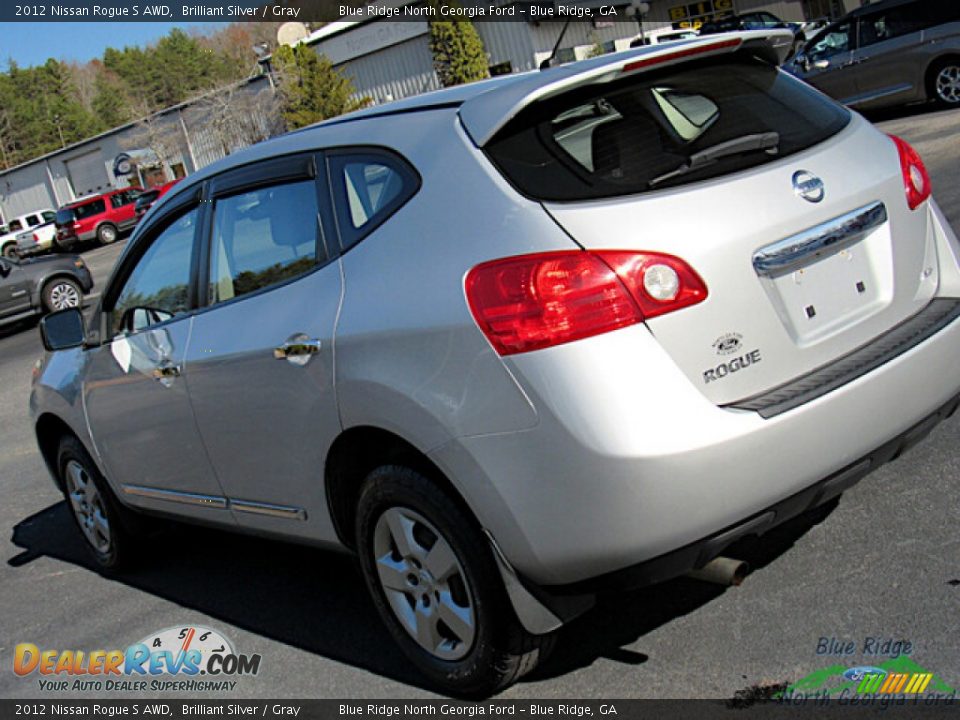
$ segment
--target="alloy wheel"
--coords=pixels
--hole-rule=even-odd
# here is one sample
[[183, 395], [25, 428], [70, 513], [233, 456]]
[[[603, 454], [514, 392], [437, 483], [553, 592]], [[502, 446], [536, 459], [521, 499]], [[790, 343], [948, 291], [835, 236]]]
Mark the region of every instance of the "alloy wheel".
[[944, 102], [951, 104], [956, 104], [960, 103], [960, 66], [956, 65], [949, 65], [942, 68], [936, 76], [935, 85], [938, 97]]
[[374, 528], [373, 547], [379, 583], [395, 616], [406, 631], [420, 647], [439, 659], [453, 661], [463, 658], [471, 651], [476, 633], [476, 614], [475, 601], [462, 565], [449, 543], [433, 525], [422, 516], [408, 508], [390, 507], [380, 516]]
[[62, 310], [70, 308], [78, 307], [80, 303], [80, 296], [76, 288], [72, 285], [68, 283], [58, 283], [51, 288], [50, 295], [50, 303], [53, 308], [57, 310]]
[[71, 508], [86, 539], [97, 552], [105, 554], [111, 549], [111, 531], [103, 500], [96, 486], [86, 468], [76, 460], [69, 460], [65, 469], [66, 482]]

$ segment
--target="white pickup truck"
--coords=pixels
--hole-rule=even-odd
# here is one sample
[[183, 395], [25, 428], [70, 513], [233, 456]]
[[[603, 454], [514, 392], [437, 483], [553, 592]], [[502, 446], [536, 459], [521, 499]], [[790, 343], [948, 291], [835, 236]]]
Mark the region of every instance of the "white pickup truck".
[[[0, 254], [6, 257], [13, 258], [18, 256], [17, 236], [26, 231], [49, 223], [51, 228], [56, 213], [51, 209], [44, 209], [13, 218], [5, 225], [0, 225]], [[52, 234], [49, 239], [52, 241]]]

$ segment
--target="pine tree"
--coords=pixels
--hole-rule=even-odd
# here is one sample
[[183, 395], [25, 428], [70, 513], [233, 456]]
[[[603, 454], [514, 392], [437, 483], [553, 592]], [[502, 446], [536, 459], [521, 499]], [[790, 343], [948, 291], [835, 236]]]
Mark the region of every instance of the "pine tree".
[[285, 46], [278, 49], [272, 58], [273, 67], [279, 74], [283, 117], [290, 129], [300, 128], [359, 108], [370, 102], [366, 98], [358, 100], [353, 98], [355, 91], [351, 81], [338, 72], [326, 56], [318, 54], [308, 46], [302, 44], [292, 48]]
[[468, 21], [431, 21], [429, 45], [433, 58], [435, 70], [442, 85], [448, 87], [471, 82], [489, 77], [488, 60], [482, 41], [472, 23]]

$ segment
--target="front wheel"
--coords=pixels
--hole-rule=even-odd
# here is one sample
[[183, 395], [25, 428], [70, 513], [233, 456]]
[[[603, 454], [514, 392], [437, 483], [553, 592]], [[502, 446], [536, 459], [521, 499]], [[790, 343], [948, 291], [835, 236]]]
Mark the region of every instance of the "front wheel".
[[464, 696], [486, 696], [512, 683], [535, 667], [553, 640], [552, 636], [534, 636], [523, 629], [509, 604], [490, 547], [473, 518], [434, 482], [407, 467], [381, 466], [366, 478], [358, 503], [356, 541], [365, 580], [379, 614], [400, 647], [419, 670], [445, 691]]
[[932, 69], [930, 76], [930, 88], [933, 98], [941, 105], [948, 107], [960, 107], [960, 60], [953, 59], [941, 62]]
[[55, 278], [44, 287], [42, 296], [44, 305], [48, 312], [54, 312], [80, 306], [82, 299], [82, 291], [77, 283], [67, 278]]
[[58, 454], [58, 467], [65, 497], [75, 521], [81, 532], [87, 546], [99, 567], [106, 571], [115, 571], [128, 562], [133, 550], [134, 539], [128, 528], [133, 525], [132, 514], [120, 506], [113, 496], [103, 477], [81, 443], [74, 436], [65, 436], [61, 441]]

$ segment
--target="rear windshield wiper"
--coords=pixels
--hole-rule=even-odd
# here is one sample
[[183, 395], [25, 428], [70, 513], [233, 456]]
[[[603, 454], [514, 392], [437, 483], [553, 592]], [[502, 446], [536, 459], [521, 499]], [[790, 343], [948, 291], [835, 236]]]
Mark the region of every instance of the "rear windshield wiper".
[[780, 135], [776, 131], [749, 134], [714, 145], [692, 154], [687, 161], [675, 169], [656, 177], [649, 181], [649, 186], [653, 187], [665, 181], [688, 173], [706, 166], [722, 158], [735, 155], [761, 151], [774, 155], [778, 152]]

